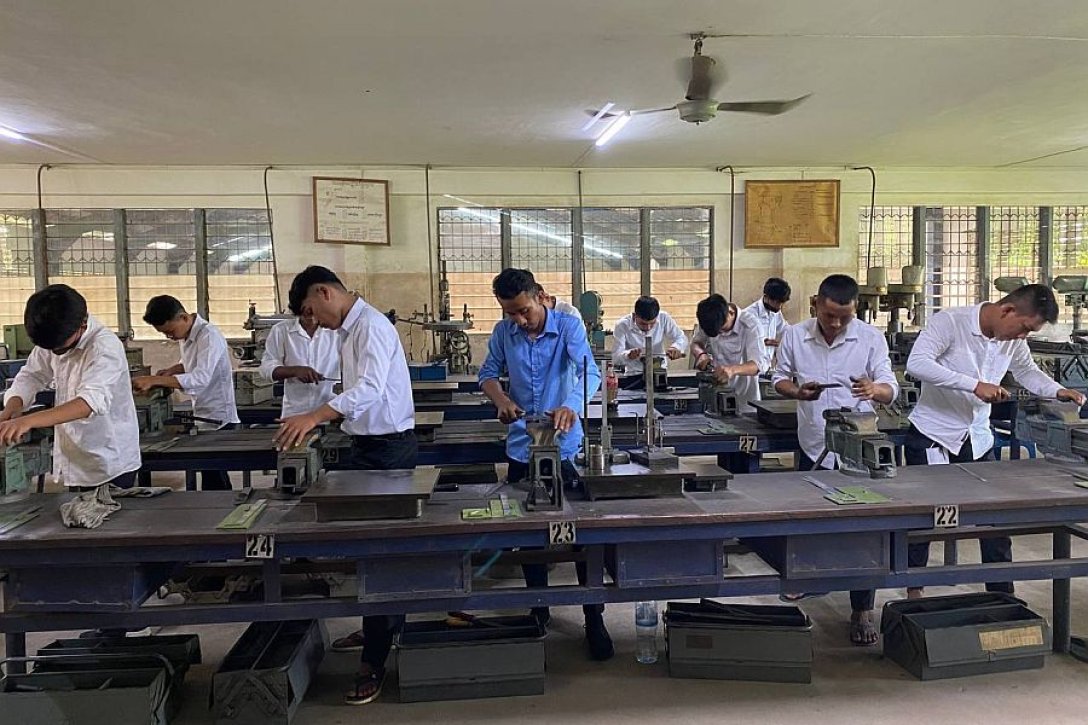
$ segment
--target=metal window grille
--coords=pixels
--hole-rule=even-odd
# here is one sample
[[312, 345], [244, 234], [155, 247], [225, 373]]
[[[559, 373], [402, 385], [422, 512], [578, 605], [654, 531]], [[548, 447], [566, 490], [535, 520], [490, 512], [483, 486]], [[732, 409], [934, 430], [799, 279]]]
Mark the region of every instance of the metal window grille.
[[439, 208], [438, 213], [438, 241], [439, 261], [444, 264], [450, 289], [451, 307], [456, 313], [466, 305], [474, 318], [474, 332], [489, 334], [502, 315], [491, 291], [492, 279], [502, 270], [501, 210], [477, 207]]
[[[884, 267], [887, 271], [888, 283], [898, 284], [902, 282], [902, 267], [913, 264], [912, 238], [913, 206], [878, 206], [876, 207], [862, 207], [859, 212], [857, 278], [860, 284], [867, 284], [867, 270], [871, 267]], [[869, 240], [870, 215], [872, 219], [872, 243], [870, 249]]]
[[978, 242], [976, 235], [976, 207], [956, 206], [958, 207], [930, 208], [926, 210], [926, 303], [929, 311], [934, 312], [947, 308], [974, 305], [981, 299]]
[[109, 328], [118, 329], [116, 254], [114, 235], [114, 212], [110, 209], [60, 209], [45, 211], [46, 230], [45, 228], [49, 282], [66, 284], [77, 290], [86, 298], [89, 312]]
[[706, 207], [674, 207], [649, 209], [649, 239], [651, 292], [683, 330], [694, 329], [696, 305], [709, 294], [711, 269], [710, 262], [712, 239], [711, 209]]
[[611, 329], [614, 321], [632, 311], [634, 301], [641, 293], [641, 237], [640, 210], [636, 208], [588, 208], [583, 210], [583, 235], [585, 290], [595, 290], [601, 295], [606, 329]]
[[[1088, 206], [1058, 206], [1053, 208], [1052, 234], [1051, 251], [1052, 277], [1063, 275], [1088, 275]], [[1060, 312], [1058, 324], [1072, 325], [1072, 310], [1059, 299]]]
[[259, 312], [275, 312], [275, 281], [272, 260], [272, 244], [267, 212], [263, 209], [208, 209], [206, 213], [205, 230], [207, 251], [209, 316], [227, 338], [245, 338], [250, 334], [241, 326], [248, 315], [249, 304], [254, 303]]
[[513, 209], [509, 211], [511, 248], [510, 260], [513, 267], [529, 269], [537, 280], [549, 294], [569, 301], [573, 287], [572, 265], [573, 243], [572, 210], [568, 208], [554, 209]]
[[989, 236], [988, 253], [990, 272], [989, 289], [983, 292], [983, 298], [995, 301], [1005, 295], [993, 286], [992, 280], [1005, 276], [1023, 276], [1033, 283], [1042, 281], [1042, 270], [1040, 252], [1040, 207], [1030, 206], [996, 206], [989, 209]]
[[35, 290], [32, 217], [29, 211], [13, 211], [0, 211], [0, 324], [21, 324], [26, 300]]
[[126, 211], [126, 243], [128, 255], [130, 304], [132, 312], [132, 325], [137, 339], [156, 339], [161, 337], [153, 328], [142, 322], [142, 314], [148, 300], [157, 295], [166, 293], [178, 298], [189, 311], [197, 311], [196, 235], [193, 209], [137, 209]]

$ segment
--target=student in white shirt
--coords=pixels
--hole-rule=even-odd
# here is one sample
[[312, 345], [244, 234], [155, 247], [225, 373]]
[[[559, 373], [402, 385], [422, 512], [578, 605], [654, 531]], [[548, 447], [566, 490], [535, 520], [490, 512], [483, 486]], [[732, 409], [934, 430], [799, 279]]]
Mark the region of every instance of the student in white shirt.
[[296, 318], [278, 323], [269, 331], [259, 372], [264, 378], [274, 381], [283, 381], [284, 389], [281, 416], [286, 417], [309, 412], [330, 401], [335, 395], [333, 389], [340, 376], [339, 336], [334, 332], [319, 326], [312, 315], [303, 315], [300, 310], [290, 309]]
[[[181, 302], [168, 294], [151, 298], [147, 304], [143, 320], [165, 336], [180, 343], [181, 362], [150, 376], [140, 376], [132, 379], [132, 387], [140, 393], [158, 387], [179, 390], [191, 397], [193, 415], [199, 428], [216, 429], [232, 428], [239, 423], [235, 399], [231, 355], [225, 339], [219, 329], [195, 313], [187, 313]], [[202, 490], [229, 490], [233, 487], [227, 471], [201, 471]]]
[[[645, 382], [642, 358], [646, 356], [666, 356], [665, 364], [686, 354], [688, 347], [688, 338], [669, 314], [661, 310], [658, 300], [649, 296], [641, 296], [636, 300], [633, 311], [618, 320], [614, 325], [612, 357], [614, 366], [625, 369], [618, 386], [623, 389], [638, 389], [643, 387]], [[652, 350], [645, 351], [645, 339], [648, 334], [651, 338]]]
[[764, 371], [762, 365], [766, 355], [761, 332], [757, 321], [750, 313], [740, 310], [719, 294], [714, 294], [698, 303], [696, 314], [698, 322], [691, 344], [696, 369], [704, 371], [711, 370], [720, 384], [732, 384], [738, 398], [738, 410], [746, 413], [749, 402], [761, 400], [757, 375]]
[[[0, 445], [17, 444], [31, 429], [54, 427], [53, 469], [56, 479], [71, 489], [86, 490], [108, 483], [125, 488], [133, 487], [141, 462], [138, 424], [131, 388], [128, 363], [121, 340], [87, 312], [86, 300], [68, 285], [55, 284], [38, 291], [28, 299], [24, 315], [25, 330], [35, 346], [5, 397], [5, 406], [0, 416]], [[39, 392], [56, 384], [55, 407], [26, 415], [20, 414]]]
[[560, 313], [570, 315], [583, 322], [583, 318], [579, 309], [571, 303], [548, 294], [542, 286], [539, 295], [541, 304], [548, 308]]
[[782, 308], [790, 300], [791, 288], [785, 280], [773, 276], [765, 281], [762, 297], [744, 309], [753, 315], [759, 324], [765, 347], [765, 356], [762, 367], [764, 371], [771, 371], [775, 351], [784, 332], [789, 326], [782, 313]]
[[[773, 378], [776, 391], [785, 397], [797, 400], [797, 426], [800, 449], [797, 454], [797, 470], [812, 470], [825, 448], [825, 431], [824, 410], [844, 407], [873, 411], [872, 401], [888, 404], [898, 395], [898, 385], [890, 363], [886, 339], [880, 330], [855, 318], [859, 287], [854, 279], [845, 275], [831, 275], [820, 284], [815, 304], [816, 316], [786, 329], [778, 349], [778, 365]], [[878, 637], [873, 618], [875, 590], [857, 590], [850, 592], [851, 610], [850, 637], [853, 644], [866, 646], [876, 644]], [[839, 463], [835, 454], [828, 454], [821, 463], [823, 468], [836, 469]], [[824, 384], [839, 384], [834, 388], [820, 389]]]
[[[334, 272], [319, 266], [310, 266], [296, 276], [289, 292], [290, 308], [314, 318], [321, 327], [338, 331], [344, 392], [308, 412], [283, 418], [275, 440], [281, 450], [297, 445], [318, 425], [342, 418], [341, 430], [353, 436], [352, 463], [354, 468], [375, 470], [410, 469], [416, 466], [418, 446], [414, 430], [414, 407], [407, 361], [399, 335], [385, 315], [345, 288]], [[359, 705], [371, 702], [380, 695], [386, 672], [385, 665], [396, 631], [404, 621], [403, 617], [376, 615], [363, 618], [361, 665], [353, 689], [344, 696], [346, 704]]]
[[[1009, 371], [1020, 385], [1037, 396], [1084, 403], [1085, 395], [1065, 388], [1041, 371], [1033, 360], [1025, 337], [1057, 319], [1059, 308], [1053, 292], [1043, 284], [1030, 284], [1015, 290], [996, 302], [943, 310], [934, 315], [918, 337], [907, 362], [907, 373], [922, 382], [919, 400], [910, 417], [911, 426], [905, 448], [907, 465], [958, 463], [992, 460], [993, 437], [989, 422], [991, 403], [1007, 399], [1010, 393], [999, 384]], [[1009, 537], [980, 538], [981, 562], [1011, 562], [1012, 545]], [[928, 543], [911, 545], [908, 558], [911, 566], [925, 566], [928, 560]], [[988, 591], [1013, 592], [1011, 582], [988, 582]], [[921, 588], [907, 590], [910, 597], [921, 596]]]

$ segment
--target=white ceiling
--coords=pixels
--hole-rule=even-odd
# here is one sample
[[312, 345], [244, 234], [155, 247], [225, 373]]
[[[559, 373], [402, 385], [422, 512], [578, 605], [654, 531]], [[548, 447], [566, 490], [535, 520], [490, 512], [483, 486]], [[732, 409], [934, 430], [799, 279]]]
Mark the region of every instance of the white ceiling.
[[[1088, 3], [1083, 0], [717, 0], [184, 0], [0, 0], [0, 124], [107, 164], [417, 164], [530, 167], [678, 167], [854, 164], [928, 166], [1001, 166], [1043, 157], [1034, 166], [1087, 166], [1088, 121]], [[582, 110], [611, 100], [621, 108], [668, 106], [683, 97], [675, 62], [690, 54], [692, 31], [775, 36], [707, 39], [703, 53], [716, 57], [729, 75], [718, 100], [752, 100], [814, 94], [808, 102], [780, 118], [727, 113], [699, 127], [670, 114], [636, 118], [605, 149], [594, 149]], [[66, 162], [75, 157], [0, 138], [0, 163]]]

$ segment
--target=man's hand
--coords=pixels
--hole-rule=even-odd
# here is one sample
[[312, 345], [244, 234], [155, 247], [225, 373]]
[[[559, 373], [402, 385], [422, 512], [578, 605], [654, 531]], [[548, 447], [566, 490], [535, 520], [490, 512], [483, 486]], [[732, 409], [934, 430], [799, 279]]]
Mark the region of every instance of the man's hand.
[[635, 348], [628, 351], [626, 357], [632, 360], [639, 359], [642, 355], [642, 348]]
[[1085, 406], [1086, 399], [1084, 395], [1078, 391], [1062, 388], [1056, 395], [1057, 399], [1065, 401], [1074, 402], [1081, 406]]
[[666, 350], [666, 355], [669, 360], [676, 360], [683, 356], [683, 354], [677, 347], [671, 347]]
[[988, 403], [1000, 402], [1009, 398], [1010, 396], [1009, 392], [1001, 386], [979, 381], [974, 390], [974, 394], [982, 401]]
[[563, 433], [569, 432], [577, 419], [577, 414], [569, 408], [565, 407], [561, 407], [547, 413], [553, 420], [555, 425], [555, 429]]
[[772, 338], [768, 338], [764, 340], [765, 347], [779, 347], [779, 340]]
[[157, 376], [140, 376], [132, 378], [131, 382], [133, 390], [139, 393], [146, 393], [157, 385]]
[[728, 383], [734, 378], [734, 371], [732, 366], [721, 365], [715, 368], [714, 371], [714, 375], [716, 382], [723, 385]]
[[291, 368], [291, 376], [300, 382], [314, 384], [321, 382], [324, 379], [322, 375], [312, 368], [305, 366], [296, 366]]
[[511, 399], [508, 397], [496, 405], [498, 413], [498, 419], [504, 424], [509, 425], [524, 415], [524, 411]]
[[304, 441], [309, 433], [318, 425], [311, 413], [277, 419], [280, 425], [273, 439], [278, 451], [283, 451], [295, 447]]
[[863, 377], [857, 378], [851, 377], [852, 384], [851, 389], [853, 396], [863, 401], [869, 401], [873, 399], [877, 392], [875, 383], [867, 378]]
[[20, 442], [23, 438], [33, 427], [28, 423], [26, 418], [14, 418], [0, 423], [0, 445], [12, 445]]
[[20, 398], [17, 397], [12, 400], [10, 400], [0, 413], [0, 422], [6, 421], [20, 415], [23, 409], [23, 406]]
[[800, 386], [796, 392], [796, 399], [803, 401], [814, 401], [820, 398], [823, 391], [818, 382], [807, 382]]
[[182, 374], [184, 367], [179, 363], [164, 369], [155, 372], [155, 376], [172, 376]]
[[708, 353], [704, 352], [695, 357], [695, 369], [702, 371], [706, 371], [712, 363], [712, 358]]

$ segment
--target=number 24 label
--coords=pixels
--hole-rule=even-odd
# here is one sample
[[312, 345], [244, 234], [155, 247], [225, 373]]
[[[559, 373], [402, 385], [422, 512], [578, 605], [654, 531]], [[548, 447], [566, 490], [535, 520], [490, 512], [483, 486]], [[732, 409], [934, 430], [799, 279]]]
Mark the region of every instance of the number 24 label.
[[274, 558], [275, 548], [274, 534], [252, 534], [246, 536], [245, 547], [245, 558], [254, 559], [269, 559]]

